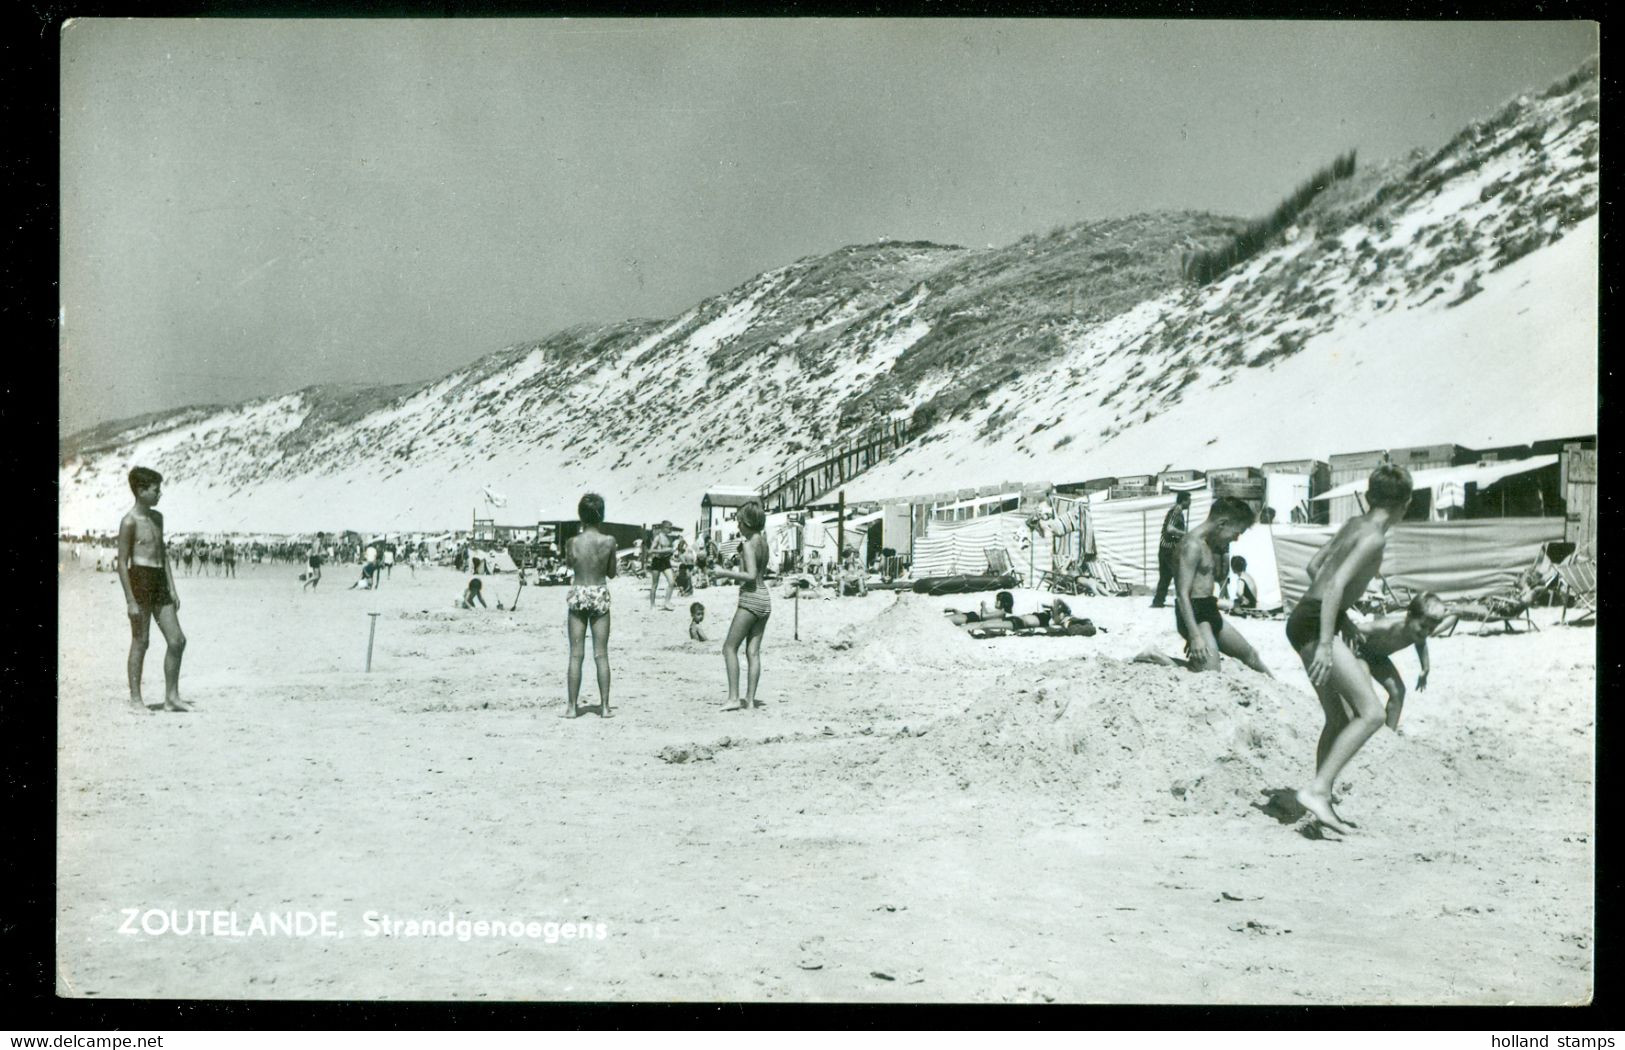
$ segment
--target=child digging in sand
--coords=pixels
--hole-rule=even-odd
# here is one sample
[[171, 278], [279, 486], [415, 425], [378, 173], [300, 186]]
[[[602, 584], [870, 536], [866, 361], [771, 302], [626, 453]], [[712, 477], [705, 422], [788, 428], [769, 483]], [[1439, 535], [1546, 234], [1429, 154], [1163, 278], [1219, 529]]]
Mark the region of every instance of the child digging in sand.
[[611, 624], [608, 579], [617, 574], [616, 544], [613, 537], [599, 530], [605, 515], [605, 502], [599, 494], [587, 493], [579, 501], [578, 514], [582, 530], [566, 542], [565, 560], [572, 572], [572, 583], [566, 597], [569, 658], [567, 669], [567, 708], [564, 717], [573, 719], [579, 715], [578, 703], [587, 632], [591, 630], [600, 704], [597, 713], [603, 718], [613, 717], [610, 708], [611, 675], [608, 650]]
[[[742, 571], [719, 567], [714, 575], [740, 582], [738, 607], [724, 642], [723, 651], [728, 687], [726, 711], [738, 711], [764, 706], [756, 699], [761, 669], [760, 650], [766, 624], [771, 614], [771, 606], [767, 588], [762, 578], [769, 555], [767, 542], [762, 533], [767, 520], [760, 503], [750, 502], [741, 507], [736, 518], [742, 538], [739, 549]], [[741, 644], [745, 644], [748, 664], [748, 678], [746, 698], [740, 701], [738, 651]]]
[[462, 609], [473, 609], [476, 603], [483, 608], [489, 608], [483, 597], [482, 590], [482, 581], [476, 576], [470, 580], [463, 595], [459, 600], [458, 607]]
[[1416, 687], [1419, 692], [1426, 689], [1430, 669], [1427, 640], [1449, 616], [1449, 609], [1437, 595], [1429, 592], [1416, 596], [1410, 603], [1405, 617], [1355, 624], [1355, 634], [1347, 639], [1355, 657], [1365, 665], [1370, 675], [1388, 694], [1385, 723], [1388, 728], [1397, 731], [1407, 687], [1390, 656], [1411, 645], [1416, 649], [1420, 666]]
[[126, 600], [132, 635], [127, 664], [130, 710], [145, 714], [147, 709], [142, 697], [141, 684], [145, 655], [149, 645], [151, 620], [156, 619], [166, 641], [164, 710], [183, 713], [191, 709], [179, 699], [178, 680], [187, 641], [178, 621], [179, 602], [164, 539], [164, 521], [156, 506], [161, 497], [162, 476], [150, 468], [135, 467], [127, 478], [135, 499], [134, 505], [120, 522], [117, 543], [117, 569]]
[[1369, 674], [1344, 639], [1358, 634], [1345, 613], [1380, 570], [1388, 532], [1406, 514], [1412, 494], [1412, 478], [1403, 467], [1385, 463], [1370, 474], [1367, 490], [1368, 511], [1347, 521], [1333, 538], [1313, 556], [1308, 565], [1309, 588], [1286, 622], [1286, 638], [1298, 653], [1323, 707], [1325, 722], [1317, 744], [1315, 776], [1309, 786], [1296, 791], [1296, 800], [1324, 826], [1345, 834], [1351, 829], [1332, 809], [1332, 789], [1338, 775], [1364, 743], [1384, 724], [1385, 714], [1374, 693]]
[[1256, 671], [1273, 677], [1253, 648], [1235, 627], [1225, 622], [1218, 609], [1218, 600], [1214, 595], [1219, 560], [1228, 546], [1254, 523], [1255, 517], [1251, 507], [1243, 501], [1232, 497], [1222, 497], [1214, 501], [1204, 524], [1181, 537], [1175, 553], [1176, 627], [1187, 643], [1191, 669], [1199, 671], [1219, 669], [1221, 653], [1237, 658]]

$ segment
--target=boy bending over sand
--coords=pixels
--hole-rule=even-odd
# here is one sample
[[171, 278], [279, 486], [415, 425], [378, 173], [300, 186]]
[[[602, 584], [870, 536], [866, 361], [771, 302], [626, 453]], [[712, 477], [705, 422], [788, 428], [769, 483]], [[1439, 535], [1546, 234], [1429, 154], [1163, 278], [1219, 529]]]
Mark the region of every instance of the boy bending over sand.
[[130, 471], [128, 481], [136, 502], [120, 523], [117, 541], [117, 570], [124, 592], [132, 635], [127, 664], [130, 710], [145, 714], [147, 709], [142, 697], [141, 683], [145, 655], [150, 642], [150, 622], [155, 618], [166, 640], [164, 710], [183, 713], [191, 709], [179, 700], [178, 681], [186, 640], [178, 621], [179, 601], [164, 539], [164, 516], [154, 508], [161, 498], [162, 476], [152, 469], [138, 466]]
[[1430, 592], [1418, 595], [1411, 602], [1404, 618], [1390, 618], [1369, 623], [1355, 624], [1355, 634], [1348, 640], [1355, 657], [1366, 665], [1371, 676], [1388, 694], [1385, 725], [1397, 731], [1407, 687], [1390, 657], [1407, 646], [1415, 646], [1421, 669], [1415, 686], [1419, 692], [1426, 689], [1430, 669], [1427, 640], [1447, 618], [1449, 611], [1442, 599]]
[[1286, 622], [1286, 636], [1300, 657], [1323, 708], [1325, 723], [1317, 744], [1316, 773], [1310, 785], [1296, 792], [1297, 801], [1324, 825], [1344, 834], [1350, 829], [1332, 809], [1332, 789], [1336, 778], [1362, 745], [1384, 724], [1385, 714], [1372, 689], [1369, 674], [1344, 639], [1358, 633], [1345, 613], [1380, 570], [1387, 537], [1393, 525], [1404, 518], [1412, 495], [1412, 478], [1403, 467], [1386, 463], [1371, 473], [1367, 490], [1368, 512], [1348, 520], [1334, 537], [1311, 558], [1307, 570], [1311, 585]]
[[577, 717], [586, 635], [589, 629], [592, 633], [596, 673], [600, 702], [598, 713], [603, 718], [613, 717], [610, 708], [611, 677], [608, 648], [610, 633], [610, 593], [606, 581], [617, 574], [616, 544], [613, 537], [599, 530], [605, 515], [605, 502], [599, 494], [587, 493], [580, 500], [577, 508], [582, 530], [566, 542], [565, 559], [572, 572], [572, 583], [567, 594], [567, 629], [570, 649], [567, 670], [567, 719]]
[[1183, 535], [1175, 552], [1176, 627], [1186, 642], [1191, 668], [1198, 671], [1219, 669], [1220, 653], [1234, 657], [1260, 673], [1273, 677], [1253, 648], [1235, 627], [1225, 622], [1220, 614], [1215, 590], [1219, 561], [1230, 544], [1255, 523], [1255, 515], [1247, 503], [1231, 496], [1215, 500], [1203, 525]]

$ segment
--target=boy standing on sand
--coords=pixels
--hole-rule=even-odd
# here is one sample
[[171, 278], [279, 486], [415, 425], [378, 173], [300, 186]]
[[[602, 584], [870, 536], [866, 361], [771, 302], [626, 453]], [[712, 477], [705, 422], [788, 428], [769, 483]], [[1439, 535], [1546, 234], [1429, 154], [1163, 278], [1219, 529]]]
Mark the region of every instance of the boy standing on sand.
[[134, 505], [121, 521], [118, 533], [118, 570], [133, 634], [127, 664], [130, 709], [145, 714], [147, 710], [141, 691], [141, 681], [150, 635], [150, 622], [155, 617], [166, 640], [164, 710], [179, 712], [191, 710], [179, 698], [178, 681], [186, 640], [178, 621], [179, 603], [165, 544], [163, 516], [155, 508], [161, 497], [161, 476], [150, 468], [136, 467], [129, 473], [129, 484], [135, 498]]
[[309, 548], [307, 562], [308, 570], [301, 588], [302, 592], [307, 587], [313, 588], [319, 584], [321, 577], [321, 569], [323, 562], [323, 533], [318, 532]]
[[1412, 645], [1416, 649], [1420, 666], [1416, 687], [1419, 692], [1426, 689], [1430, 668], [1427, 640], [1449, 615], [1449, 609], [1436, 594], [1425, 592], [1412, 599], [1404, 619], [1390, 618], [1370, 623], [1355, 624], [1355, 634], [1347, 639], [1356, 658], [1365, 664], [1371, 676], [1388, 694], [1385, 725], [1397, 731], [1406, 690], [1402, 677], [1390, 658], [1393, 654]]
[[583, 528], [566, 542], [565, 559], [574, 575], [567, 596], [567, 629], [569, 641], [569, 662], [567, 666], [567, 709], [563, 717], [574, 719], [579, 715], [578, 704], [587, 631], [592, 633], [597, 682], [600, 699], [599, 714], [602, 718], [612, 717], [610, 706], [611, 676], [608, 649], [610, 633], [610, 593], [606, 581], [617, 574], [617, 550], [614, 538], [600, 530], [605, 514], [605, 502], [599, 494], [587, 493], [578, 502], [578, 516]]
[[1406, 515], [1414, 485], [1407, 469], [1386, 463], [1373, 471], [1367, 485], [1367, 512], [1349, 520], [1308, 563], [1309, 588], [1288, 619], [1285, 633], [1306, 669], [1322, 705], [1325, 721], [1317, 746], [1316, 771], [1310, 786], [1296, 791], [1297, 801], [1325, 826], [1345, 834], [1351, 829], [1332, 810], [1332, 789], [1337, 776], [1363, 744], [1384, 724], [1384, 711], [1373, 691], [1369, 674], [1344, 639], [1357, 633], [1346, 613], [1380, 569], [1388, 532]]
[[1222, 620], [1214, 592], [1222, 558], [1230, 544], [1255, 523], [1255, 515], [1247, 502], [1231, 497], [1222, 497], [1214, 501], [1204, 524], [1181, 537], [1175, 552], [1175, 598], [1176, 628], [1186, 641], [1192, 669], [1198, 671], [1219, 669], [1220, 653], [1234, 657], [1260, 673], [1273, 677], [1256, 652], [1236, 628]]

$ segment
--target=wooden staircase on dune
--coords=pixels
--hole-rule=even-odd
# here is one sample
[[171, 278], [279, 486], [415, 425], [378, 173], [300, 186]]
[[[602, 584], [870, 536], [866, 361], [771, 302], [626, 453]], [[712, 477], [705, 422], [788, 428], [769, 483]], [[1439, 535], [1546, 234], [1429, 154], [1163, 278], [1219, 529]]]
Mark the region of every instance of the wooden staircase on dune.
[[898, 419], [871, 426], [803, 458], [765, 482], [761, 490], [764, 508], [769, 512], [777, 512], [803, 506], [846, 483], [883, 460], [910, 440], [912, 436], [907, 420]]

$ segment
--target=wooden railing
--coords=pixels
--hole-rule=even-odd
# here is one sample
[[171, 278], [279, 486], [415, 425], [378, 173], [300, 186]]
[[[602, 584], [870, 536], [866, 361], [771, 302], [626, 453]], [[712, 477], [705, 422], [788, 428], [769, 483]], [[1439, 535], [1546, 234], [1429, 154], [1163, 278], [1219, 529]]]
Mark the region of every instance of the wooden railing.
[[911, 436], [908, 421], [899, 419], [872, 426], [864, 431], [802, 458], [767, 481], [761, 488], [765, 510], [775, 512], [799, 507], [853, 479], [908, 442]]

